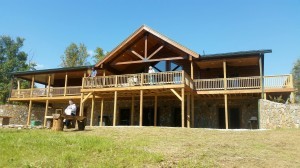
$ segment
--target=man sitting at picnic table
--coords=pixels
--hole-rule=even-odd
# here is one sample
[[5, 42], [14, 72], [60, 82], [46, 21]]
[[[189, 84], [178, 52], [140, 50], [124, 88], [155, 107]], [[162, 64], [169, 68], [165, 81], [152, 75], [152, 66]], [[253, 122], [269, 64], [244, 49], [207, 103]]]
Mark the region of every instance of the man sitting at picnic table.
[[[64, 115], [68, 115], [75, 116], [76, 114], [76, 106], [72, 100], [69, 100], [69, 106], [65, 109], [64, 113], [66, 114]], [[65, 124], [68, 128], [70, 124], [70, 121], [65, 119], [64, 120]]]

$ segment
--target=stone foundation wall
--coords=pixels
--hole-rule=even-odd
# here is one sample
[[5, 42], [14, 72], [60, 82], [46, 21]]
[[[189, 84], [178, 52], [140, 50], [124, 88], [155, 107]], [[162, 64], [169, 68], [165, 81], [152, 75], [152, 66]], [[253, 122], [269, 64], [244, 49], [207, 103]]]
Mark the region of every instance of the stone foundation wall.
[[[10, 120], [10, 124], [22, 125], [26, 125], [27, 124], [28, 112], [28, 105], [17, 105], [7, 104], [5, 105], [0, 105], [0, 116], [9, 116], [13, 117]], [[32, 112], [31, 119], [34, 120], [39, 120], [43, 122], [44, 118], [45, 107], [41, 105], [37, 105], [33, 104], [32, 108]], [[50, 114], [53, 110], [54, 109], [49, 109], [48, 111]], [[2, 119], [0, 117], [0, 123], [2, 123]]]
[[[202, 128], [220, 128], [219, 123], [219, 110], [220, 108], [224, 108], [224, 99], [206, 100], [195, 97], [195, 127]], [[258, 115], [258, 99], [236, 99], [234, 100], [228, 100], [228, 104], [229, 116], [230, 114], [230, 110], [233, 108], [238, 109], [239, 113], [239, 121], [240, 128], [250, 129], [249, 119], [253, 116], [257, 117]]]
[[283, 104], [261, 99], [260, 101], [259, 99], [260, 124], [260, 128], [264, 129], [285, 128], [300, 128], [300, 105], [298, 104]]

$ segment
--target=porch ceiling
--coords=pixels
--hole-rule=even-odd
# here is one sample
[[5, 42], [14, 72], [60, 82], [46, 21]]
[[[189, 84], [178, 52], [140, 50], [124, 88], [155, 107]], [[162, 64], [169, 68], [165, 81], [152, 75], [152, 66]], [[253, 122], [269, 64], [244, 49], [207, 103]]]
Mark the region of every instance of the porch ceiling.
[[219, 59], [201, 60], [197, 61], [196, 63], [200, 69], [215, 68], [223, 68], [223, 61], [226, 61], [227, 66], [258, 66], [259, 64], [259, 57], [257, 56], [246, 56], [248, 57], [231, 58], [223, 59]]

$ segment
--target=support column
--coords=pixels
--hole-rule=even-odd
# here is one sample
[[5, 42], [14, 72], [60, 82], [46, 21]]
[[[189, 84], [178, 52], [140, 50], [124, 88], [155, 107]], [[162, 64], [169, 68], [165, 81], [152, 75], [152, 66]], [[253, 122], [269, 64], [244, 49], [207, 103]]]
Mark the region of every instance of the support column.
[[65, 81], [64, 92], [64, 96], [66, 96], [67, 90], [67, 86], [68, 78], [68, 74], [66, 72], [65, 77]]
[[185, 99], [184, 101], [185, 97], [185, 91], [183, 87], [181, 90], [181, 95], [182, 93], [181, 98], [182, 96], [181, 105], [181, 109], [182, 115], [181, 113], [182, 120], [181, 122], [183, 123], [181, 123], [182, 125], [183, 128], [185, 124], [184, 120], [185, 122], [185, 114], [184, 107], [185, 101], [184, 103]]
[[142, 126], [143, 124], [143, 90], [140, 90], [140, 116], [139, 121], [140, 119], [139, 123], [139, 126]]
[[20, 80], [18, 78], [17, 82], [17, 86], [18, 94], [18, 98], [20, 95], [20, 90], [21, 86], [20, 88], [21, 84], [20, 86]]
[[227, 68], [226, 61], [223, 61], [223, 69], [224, 83], [224, 90], [227, 90]]
[[157, 126], [157, 95], [155, 95], [154, 100], [154, 126]]
[[194, 128], [195, 127], [194, 120], [194, 94], [192, 94], [191, 97], [191, 127]]
[[134, 96], [132, 96], [131, 107], [131, 114], [130, 125], [133, 126], [134, 124], [134, 109], [135, 111], [134, 106]]
[[260, 54], [259, 63], [260, 75], [260, 79], [261, 93], [261, 99], [264, 99], [264, 77], [263, 79], [264, 73], [264, 54], [262, 54], [261, 56]]
[[228, 128], [228, 107], [227, 94], [224, 95], [224, 99], [225, 103], [224, 101], [225, 107], [225, 125], [227, 130]]
[[103, 108], [104, 104], [104, 100], [102, 97], [101, 102], [101, 107], [100, 111], [101, 109], [100, 114], [100, 126], [103, 126]]
[[[82, 101], [84, 97], [84, 93], [81, 93], [80, 109], [80, 116], [83, 116], [84, 108], [84, 102], [82, 102]], [[86, 73], [84, 73], [84, 78], [82, 78], [82, 90], [84, 85], [84, 80], [86, 77]]]
[[114, 96], [114, 108], [113, 121], [113, 126], [116, 126], [116, 120], [117, 106], [117, 91], [115, 91]]
[[191, 78], [193, 81], [194, 77], [194, 68], [193, 63], [192, 56], [190, 56], [191, 70]]
[[33, 90], [35, 78], [36, 77], [32, 76], [31, 87], [30, 93], [30, 97], [32, 97], [33, 93]]
[[49, 100], [46, 100], [46, 104], [44, 118], [44, 127], [46, 127], [46, 119], [47, 121], [46, 117], [48, 113]]
[[28, 112], [27, 125], [28, 127], [30, 124], [31, 117], [32, 107], [32, 100], [30, 100], [29, 103]]
[[92, 97], [92, 101], [91, 114], [90, 122], [90, 126], [93, 126], [94, 110], [95, 100], [95, 96], [93, 93]]
[[190, 105], [191, 107], [190, 100], [190, 93], [188, 93], [187, 96], [187, 128], [190, 128], [190, 118], [191, 120], [190, 113]]

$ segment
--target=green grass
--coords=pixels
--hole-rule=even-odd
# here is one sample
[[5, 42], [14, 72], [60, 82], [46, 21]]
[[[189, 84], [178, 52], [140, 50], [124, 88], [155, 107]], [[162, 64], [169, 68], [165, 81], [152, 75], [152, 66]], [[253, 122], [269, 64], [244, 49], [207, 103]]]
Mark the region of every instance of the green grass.
[[169, 128], [137, 127], [105, 127], [103, 128], [89, 128], [85, 131], [72, 131], [56, 132], [49, 130], [32, 130], [0, 129], [0, 167], [300, 167], [300, 129], [257, 131], [227, 131], [196, 129]]

